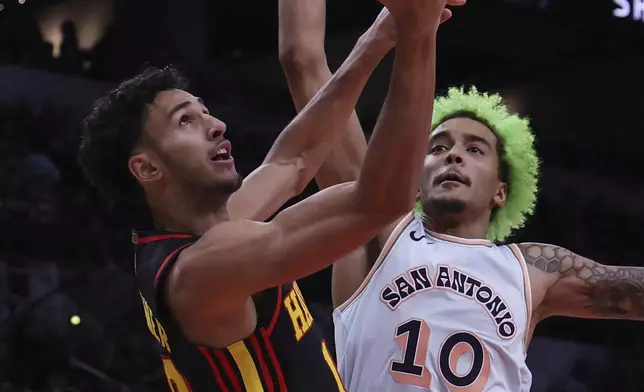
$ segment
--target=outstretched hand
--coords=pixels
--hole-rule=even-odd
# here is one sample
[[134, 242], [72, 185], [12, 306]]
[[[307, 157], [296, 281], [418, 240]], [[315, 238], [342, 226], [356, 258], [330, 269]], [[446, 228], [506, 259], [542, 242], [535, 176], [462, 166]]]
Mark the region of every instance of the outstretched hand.
[[[395, 30], [412, 33], [414, 35], [426, 33], [436, 29], [438, 25], [448, 20], [452, 17], [452, 12], [445, 6], [461, 6], [465, 4], [467, 0], [379, 0], [385, 7], [376, 21], [382, 28], [391, 29], [390, 36], [395, 37], [396, 35]], [[393, 29], [394, 23], [397, 28]]]
[[[396, 41], [396, 29], [394, 20], [391, 14], [387, 8], [383, 6], [383, 8], [372, 25], [371, 29], [375, 32], [378, 39], [384, 39], [393, 46]], [[444, 8], [441, 13], [439, 23], [442, 23], [452, 18], [452, 13], [450, 9]]]

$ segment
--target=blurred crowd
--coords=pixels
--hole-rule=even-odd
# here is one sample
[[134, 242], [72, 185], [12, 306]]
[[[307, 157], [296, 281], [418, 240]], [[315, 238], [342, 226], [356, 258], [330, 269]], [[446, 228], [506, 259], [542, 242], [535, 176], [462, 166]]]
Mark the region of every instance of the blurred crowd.
[[[93, 190], [83, 181], [75, 159], [79, 138], [79, 121], [71, 112], [52, 103], [36, 109], [25, 104], [0, 106], [0, 219], [0, 261], [4, 271], [9, 297], [3, 304], [0, 353], [0, 391], [121, 390], [121, 382], [130, 386], [130, 390], [146, 390], [132, 386], [161, 379], [149, 343], [134, 297], [134, 287], [129, 272], [131, 258], [127, 244], [127, 231], [111, 227], [106, 210]], [[71, 327], [67, 317], [79, 310], [88, 315], [79, 326]], [[121, 296], [124, 309], [117, 311], [111, 309]], [[87, 296], [100, 302], [84, 306], [82, 298]], [[120, 381], [111, 381], [108, 375], [119, 374]], [[87, 369], [100, 369], [100, 376]], [[65, 389], [65, 385], [74, 385], [74, 389]]]
[[[5, 234], [0, 238], [0, 247], [3, 253], [13, 254], [17, 253], [29, 257], [55, 259], [63, 263], [70, 260], [99, 260], [103, 261], [116, 258], [108, 253], [110, 246], [103, 241], [114, 236], [110, 229], [96, 194], [82, 179], [82, 174], [76, 162], [76, 153], [80, 140], [80, 120], [73, 115], [71, 111], [51, 103], [36, 109], [26, 104], [18, 104], [10, 106], [0, 106], [0, 132], [2, 164], [0, 169], [0, 231]], [[78, 243], [87, 244], [79, 248]]]
[[[62, 38], [58, 57], [54, 57], [54, 48], [53, 44], [43, 39], [36, 19], [32, 17], [11, 23], [3, 23], [4, 26], [0, 26], [0, 58], [0, 64], [12, 64], [72, 75], [82, 75], [87, 74], [91, 61], [90, 54], [80, 49], [75, 24], [69, 21], [65, 22], [60, 26]], [[20, 29], [16, 28], [16, 23], [20, 23]]]
[[159, 64], [175, 63], [176, 58], [168, 48], [165, 37], [157, 33], [152, 40], [147, 40], [143, 37], [136, 37], [146, 42], [145, 46], [127, 44], [133, 39], [132, 34], [141, 35], [140, 33], [129, 31], [120, 24], [115, 23], [108, 28], [100, 40], [90, 49], [81, 48], [76, 24], [71, 21], [63, 21], [60, 26], [61, 41], [56, 54], [52, 43], [44, 39], [35, 14], [18, 12], [14, 10], [12, 16], [0, 20], [0, 66], [10, 64], [78, 77], [87, 77], [99, 80], [119, 80], [140, 69], [142, 63]]

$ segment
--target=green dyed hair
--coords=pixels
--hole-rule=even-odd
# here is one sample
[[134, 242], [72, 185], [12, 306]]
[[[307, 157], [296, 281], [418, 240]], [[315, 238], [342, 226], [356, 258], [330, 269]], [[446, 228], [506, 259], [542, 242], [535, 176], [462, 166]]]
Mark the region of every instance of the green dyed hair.
[[[523, 226], [527, 217], [534, 212], [537, 195], [538, 183], [539, 160], [534, 147], [534, 138], [528, 119], [522, 118], [515, 114], [510, 114], [500, 95], [496, 94], [479, 93], [475, 87], [471, 87], [468, 92], [463, 88], [450, 88], [446, 96], [440, 97], [435, 100], [432, 124], [432, 131], [442, 123], [452, 118], [459, 117], [468, 117], [483, 123], [491, 129], [499, 139], [502, 148], [500, 152], [500, 165], [505, 165], [507, 177], [508, 193], [505, 205], [495, 210], [488, 228], [487, 239], [496, 242], [502, 242], [515, 230]], [[416, 214], [421, 214], [422, 206], [418, 203], [415, 210]]]

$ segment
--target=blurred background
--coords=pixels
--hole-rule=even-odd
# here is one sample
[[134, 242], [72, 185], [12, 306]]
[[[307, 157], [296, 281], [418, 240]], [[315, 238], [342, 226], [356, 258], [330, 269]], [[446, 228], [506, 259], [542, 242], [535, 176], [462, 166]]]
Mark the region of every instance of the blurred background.
[[[127, 215], [100, 199], [83, 179], [75, 160], [82, 119], [96, 99], [120, 81], [142, 70], [145, 65], [175, 64], [192, 79], [195, 92], [204, 97], [212, 113], [227, 123], [239, 171], [246, 175], [260, 163], [279, 131], [295, 116], [277, 56], [277, 1], [249, 0], [0, 0], [0, 392], [35, 391], [163, 391], [168, 389], [133, 283], [133, 261]], [[512, 109], [532, 119], [543, 164], [540, 199], [535, 216], [511, 240], [555, 243], [604, 263], [623, 265], [644, 265], [644, 181], [644, 0], [472, 0], [440, 29], [438, 89], [443, 92], [450, 86], [476, 84], [480, 89], [502, 93]], [[641, 376], [644, 369], [644, 347], [640, 323], [551, 318], [539, 326], [528, 355], [536, 392], [642, 391]], [[328, 0], [327, 52], [333, 70], [337, 67], [381, 8], [375, 0]], [[324, 271], [302, 281], [301, 286], [313, 312], [331, 338], [330, 271]], [[367, 133], [372, 128], [386, 92], [391, 56], [372, 77], [357, 110]], [[306, 194], [316, 191], [312, 183]]]

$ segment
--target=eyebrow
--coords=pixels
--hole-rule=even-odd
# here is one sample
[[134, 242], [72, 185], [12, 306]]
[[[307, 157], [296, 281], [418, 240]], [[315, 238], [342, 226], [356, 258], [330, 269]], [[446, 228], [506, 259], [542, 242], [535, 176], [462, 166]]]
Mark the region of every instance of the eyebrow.
[[450, 139], [452, 139], [450, 134], [447, 131], [443, 130], [445, 131], [441, 131], [434, 133], [430, 136], [429, 143], [432, 144], [438, 139], [443, 138], [441, 137], [446, 137]]
[[[168, 118], [172, 118], [175, 113], [185, 108], [193, 103], [192, 101], [185, 101], [181, 103], [180, 103], [172, 108], [169, 112], [168, 114]], [[204, 103], [203, 99], [199, 97], [197, 97], [197, 101], [200, 105], [205, 106]]]
[[[479, 142], [485, 145], [492, 150], [492, 144], [486, 139], [482, 137], [476, 135], [470, 134], [464, 134], [465, 140], [469, 142]], [[443, 130], [432, 135], [429, 140], [430, 144], [432, 144], [438, 139], [445, 137], [453, 141], [453, 138], [449, 132], [449, 130]]]
[[492, 146], [490, 142], [486, 139], [482, 137], [475, 135], [469, 134], [465, 134], [465, 138], [467, 141], [474, 142], [479, 142], [485, 145], [490, 149], [492, 149]]

